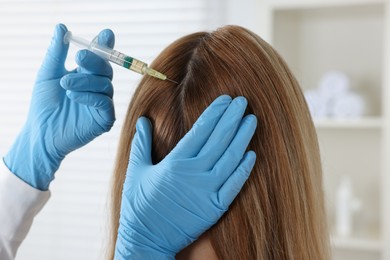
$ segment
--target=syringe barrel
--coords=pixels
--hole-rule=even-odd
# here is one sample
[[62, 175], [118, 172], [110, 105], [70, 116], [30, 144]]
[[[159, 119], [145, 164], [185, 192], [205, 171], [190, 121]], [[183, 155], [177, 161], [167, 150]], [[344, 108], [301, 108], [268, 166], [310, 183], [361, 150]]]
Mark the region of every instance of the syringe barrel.
[[[92, 52], [105, 59], [110, 60], [110, 56], [112, 56], [112, 54], [113, 50], [107, 47], [99, 45], [97, 41], [97, 38], [95, 38], [90, 44], [87, 48]], [[113, 61], [113, 62], [117, 63], [114, 61]]]
[[82, 48], [87, 49], [93, 52], [99, 56], [103, 58], [108, 59], [111, 54], [112, 49], [102, 46], [98, 45], [97, 38], [96, 38], [91, 42], [82, 38], [75, 36], [69, 31], [65, 34], [64, 39], [64, 41], [66, 44], [70, 42]]
[[88, 49], [101, 57], [119, 65], [126, 68], [134, 71], [141, 74], [145, 74], [145, 72], [147, 68], [147, 64], [141, 61], [126, 55], [120, 52], [98, 44], [97, 39], [96, 37], [91, 43]]
[[69, 43], [71, 42], [76, 45], [82, 48], [84, 48], [88, 49], [90, 46], [90, 42], [84, 39], [73, 35], [71, 31], [67, 31], [64, 37], [64, 43], [68, 44]]
[[147, 64], [141, 61], [136, 59], [129, 56], [124, 55], [125, 54], [119, 53], [121, 54], [125, 56], [124, 58], [125, 62], [124, 61], [123, 67], [127, 68], [141, 74], [145, 74], [147, 68]]
[[104, 46], [98, 44], [98, 37], [96, 37], [90, 42], [82, 38], [75, 36], [69, 31], [64, 35], [64, 43], [68, 44], [70, 42], [78, 46], [89, 50], [101, 57], [109, 61], [117, 64], [123, 67], [131, 70], [141, 74], [145, 74], [146, 73], [152, 76], [160, 78], [158, 75], [149, 70], [147, 64], [141, 61], [126, 55], [120, 52]]

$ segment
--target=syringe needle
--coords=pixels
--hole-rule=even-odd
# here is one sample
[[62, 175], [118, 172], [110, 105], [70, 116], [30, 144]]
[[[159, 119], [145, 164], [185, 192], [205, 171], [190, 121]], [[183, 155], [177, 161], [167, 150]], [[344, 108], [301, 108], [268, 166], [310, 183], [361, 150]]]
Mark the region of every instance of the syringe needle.
[[179, 83], [168, 78], [165, 79], [173, 83], [177, 84]]

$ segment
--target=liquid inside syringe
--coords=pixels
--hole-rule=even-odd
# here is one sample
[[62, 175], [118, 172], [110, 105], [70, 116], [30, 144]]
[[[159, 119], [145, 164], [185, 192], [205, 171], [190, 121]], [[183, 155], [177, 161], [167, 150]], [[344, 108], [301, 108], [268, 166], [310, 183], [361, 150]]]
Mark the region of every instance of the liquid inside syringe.
[[143, 75], [146, 74], [159, 79], [163, 80], [167, 80], [177, 84], [177, 82], [171, 80], [165, 75], [153, 69], [148, 67], [146, 63], [124, 54], [120, 52], [98, 44], [97, 37], [96, 37], [90, 42], [82, 38], [73, 35], [69, 30], [64, 37], [64, 43], [73, 43], [78, 46], [89, 50], [93, 52], [99, 56], [122, 67], [126, 68]]

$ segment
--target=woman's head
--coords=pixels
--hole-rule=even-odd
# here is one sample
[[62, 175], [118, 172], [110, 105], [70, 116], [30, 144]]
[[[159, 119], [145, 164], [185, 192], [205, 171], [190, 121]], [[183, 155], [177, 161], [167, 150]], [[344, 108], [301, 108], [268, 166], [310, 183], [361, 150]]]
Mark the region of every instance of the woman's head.
[[239, 26], [225, 26], [211, 33], [203, 32], [196, 33], [180, 38], [169, 46], [156, 58], [151, 67], [164, 73], [179, 84], [144, 77], [136, 91], [130, 104], [123, 128], [116, 164], [113, 187], [113, 230], [117, 230], [118, 225], [122, 186], [125, 178], [129, 154], [130, 144], [135, 132], [135, 122], [141, 116], [149, 117], [153, 125], [153, 159], [156, 164], [165, 157], [190, 128], [206, 107], [217, 97], [225, 93], [233, 97], [244, 96], [248, 99], [247, 113], [256, 114], [259, 125], [248, 149], [256, 151], [257, 160], [250, 177], [228, 211], [207, 233], [215, 252], [220, 259], [325, 259], [328, 255], [326, 224], [326, 217], [324, 211], [321, 170], [316, 134], [304, 99], [298, 84], [284, 62], [272, 47], [255, 34]]

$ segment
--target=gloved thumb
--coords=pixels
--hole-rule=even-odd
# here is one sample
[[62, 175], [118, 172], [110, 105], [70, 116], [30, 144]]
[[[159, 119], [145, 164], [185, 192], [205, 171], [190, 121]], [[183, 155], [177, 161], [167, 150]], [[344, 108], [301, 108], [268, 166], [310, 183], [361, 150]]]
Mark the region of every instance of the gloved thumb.
[[64, 44], [64, 34], [68, 31], [65, 25], [61, 24], [57, 24], [55, 28], [51, 43], [48, 49], [40, 69], [38, 73], [37, 82], [42, 81], [60, 78], [66, 73], [65, 66], [64, 65], [69, 47], [69, 44]]
[[132, 164], [138, 165], [142, 164], [144, 165], [148, 165], [152, 164], [151, 152], [152, 146], [152, 129], [151, 122], [145, 117], [140, 117], [136, 124], [136, 132], [133, 139], [131, 147], [130, 157], [129, 164], [134, 163]]

